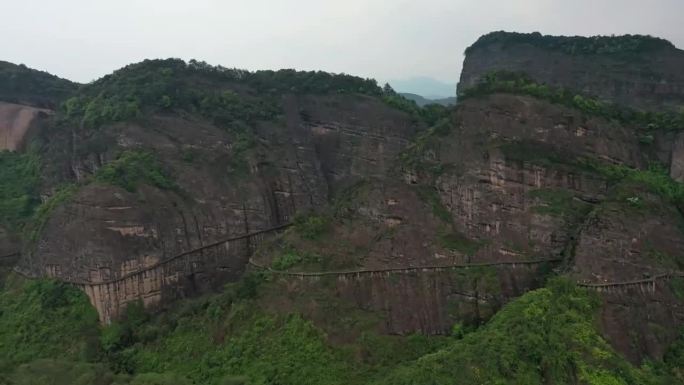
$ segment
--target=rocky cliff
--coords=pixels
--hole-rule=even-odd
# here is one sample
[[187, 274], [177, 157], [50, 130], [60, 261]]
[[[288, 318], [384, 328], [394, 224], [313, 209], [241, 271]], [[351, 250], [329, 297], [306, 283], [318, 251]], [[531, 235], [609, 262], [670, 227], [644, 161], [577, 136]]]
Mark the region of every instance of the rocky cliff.
[[[639, 109], [670, 110], [684, 101], [683, 53], [665, 41], [643, 37], [597, 38], [556, 38], [498, 33], [481, 38], [467, 53], [460, 85], [462, 95], [456, 108], [420, 108], [370, 81], [347, 76], [289, 71], [251, 73], [171, 59], [133, 64], [82, 88], [63, 103], [52, 123], [35, 139], [42, 149], [41, 205], [24, 229], [24, 252], [16, 270], [29, 277], [51, 277], [78, 284], [86, 290], [105, 321], [118, 318], [128, 302], [140, 299], [151, 308], [165, 306], [177, 299], [219, 289], [224, 283], [241, 279], [247, 269], [273, 269], [274, 285], [261, 304], [277, 311], [296, 309], [321, 324], [331, 323], [331, 304], [340, 301], [376, 316], [375, 328], [386, 334], [448, 334], [455, 323], [476, 329], [514, 298], [539, 287], [552, 275], [562, 275], [600, 294], [602, 334], [635, 363], [646, 357], [660, 359], [684, 322], [679, 278], [684, 241], [680, 226], [684, 187], [669, 177], [681, 177], [681, 143], [677, 118], [662, 126], [643, 123], [661, 114], [615, 115], [608, 105], [621, 104]], [[527, 79], [501, 80], [486, 75], [498, 71], [527, 72]], [[251, 233], [291, 225], [291, 229], [268, 239]], [[493, 81], [477, 93], [464, 91]]]
[[502, 32], [494, 32], [483, 36], [467, 50], [459, 85], [459, 93], [475, 85], [482, 76], [497, 70], [524, 72], [541, 82], [569, 88], [578, 92], [621, 104], [648, 110], [677, 109], [684, 104], [684, 76], [681, 71], [684, 61], [684, 52], [665, 40], [646, 36], [594, 37], [570, 37], [544, 36], [538, 33], [526, 34]]
[[36, 134], [41, 130], [41, 125], [47, 125], [46, 121], [53, 111], [50, 110], [37, 108], [29, 106], [9, 103], [0, 102], [0, 151], [5, 150], [14, 151], [22, 149], [31, 139]]

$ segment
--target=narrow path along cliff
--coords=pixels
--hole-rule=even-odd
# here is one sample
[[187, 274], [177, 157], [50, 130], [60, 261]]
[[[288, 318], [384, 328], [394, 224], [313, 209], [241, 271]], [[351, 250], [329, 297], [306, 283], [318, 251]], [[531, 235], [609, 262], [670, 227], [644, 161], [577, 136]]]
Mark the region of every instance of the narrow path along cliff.
[[[564, 258], [554, 258], [514, 261], [437, 265], [395, 267], [382, 269], [360, 269], [317, 271], [288, 271], [276, 270], [264, 264], [256, 262], [252, 257], [255, 246], [267, 236], [274, 235], [290, 227], [291, 223], [220, 240], [176, 255], [154, 264], [110, 280], [94, 281], [73, 280], [56, 277], [60, 281], [75, 285], [85, 291], [100, 315], [101, 321], [107, 323], [116, 318], [127, 302], [137, 300], [156, 301], [165, 287], [172, 287], [179, 283], [178, 269], [169, 269], [177, 273], [169, 275], [167, 268], [173, 264], [182, 264], [184, 272], [194, 272], [207, 263], [202, 263], [202, 259], [212, 259], [230, 257], [231, 243], [244, 242], [248, 245], [246, 249], [248, 265], [275, 275], [304, 279], [317, 279], [321, 277], [332, 276], [342, 279], [352, 279], [368, 276], [429, 273], [460, 269], [472, 269], [484, 267], [501, 267], [513, 269], [541, 264], [562, 262]], [[642, 279], [616, 282], [590, 282], [578, 281], [577, 286], [602, 292], [618, 292], [635, 288], [643, 292], [654, 292], [658, 282], [684, 276], [684, 272], [669, 272]], [[15, 272], [29, 279], [36, 278], [16, 268]], [[17, 252], [0, 258], [12, 258], [21, 254]]]

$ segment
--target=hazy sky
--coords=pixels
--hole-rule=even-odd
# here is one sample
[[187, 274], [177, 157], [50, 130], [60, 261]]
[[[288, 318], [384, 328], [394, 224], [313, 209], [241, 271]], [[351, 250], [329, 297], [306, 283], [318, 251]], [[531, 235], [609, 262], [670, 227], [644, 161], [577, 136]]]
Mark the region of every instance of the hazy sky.
[[212, 64], [251, 69], [273, 69], [282, 68], [315, 69], [373, 77], [382, 80], [426, 76], [453, 83], [458, 79], [465, 48], [487, 31], [498, 30], [578, 35], [637, 33], [657, 35], [669, 39], [679, 47], [684, 47], [684, 0], [389, 0], [56, 0], [0, 0], [3, 18], [0, 28], [0, 59], [23, 64], [81, 82], [90, 81], [126, 64], [148, 58], [173, 57], [204, 60]]

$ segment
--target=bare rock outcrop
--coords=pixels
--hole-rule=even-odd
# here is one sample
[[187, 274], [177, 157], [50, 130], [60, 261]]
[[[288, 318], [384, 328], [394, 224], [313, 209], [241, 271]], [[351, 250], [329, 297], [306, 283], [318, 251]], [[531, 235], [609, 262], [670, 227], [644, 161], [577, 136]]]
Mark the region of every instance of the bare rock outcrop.
[[651, 37], [637, 36], [592, 38], [543, 36], [539, 33], [525, 34], [495, 32], [484, 36], [467, 50], [459, 85], [459, 93], [476, 84], [482, 76], [493, 71], [524, 72], [539, 82], [562, 87], [620, 104], [647, 110], [678, 109], [684, 102], [684, 75], [681, 70], [684, 65], [684, 51], [677, 49], [669, 42]]
[[52, 112], [50, 110], [23, 105], [10, 103], [0, 102], [0, 150], [6, 150], [15, 151], [23, 149], [33, 135], [35, 135], [41, 124]]

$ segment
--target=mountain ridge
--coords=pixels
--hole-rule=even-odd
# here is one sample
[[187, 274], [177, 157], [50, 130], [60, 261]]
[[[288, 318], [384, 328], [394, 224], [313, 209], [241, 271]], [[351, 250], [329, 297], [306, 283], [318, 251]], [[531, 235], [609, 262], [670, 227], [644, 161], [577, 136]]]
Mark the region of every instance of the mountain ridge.
[[[165, 373], [170, 383], [299, 383], [324, 384], [407, 383], [608, 383], [661, 384], [681, 382], [682, 279], [670, 272], [681, 270], [684, 239], [680, 227], [684, 188], [676, 179], [684, 121], [667, 111], [633, 109], [653, 104], [616, 87], [598, 97], [586, 91], [603, 73], [548, 82], [539, 67], [527, 66], [524, 74], [499, 63], [517, 63], [518, 48], [520, 37], [504, 48], [500, 37], [468, 53], [456, 107], [419, 106], [371, 80], [316, 72], [272, 71], [253, 73], [170, 59], [147, 61], [129, 66], [82, 88], [65, 100], [32, 148], [8, 154], [26, 180], [1, 182], [0, 192], [21, 203], [28, 196], [45, 198], [12, 213], [34, 215], [13, 226], [26, 233], [19, 269], [31, 277], [113, 283], [138, 271], [156, 271], [126, 284], [87, 294], [110, 325], [99, 329], [83, 295], [53, 281], [8, 282], [0, 301], [9, 311], [0, 315], [0, 353], [13, 380], [36, 368], [54, 367], [65, 373], [76, 371], [70, 363], [34, 360], [58, 356], [40, 352], [70, 351], [64, 358], [78, 362], [88, 352], [106, 367], [79, 365], [81, 372]], [[202, 249], [216, 240], [291, 223], [287, 230], [273, 238], [243, 237], [225, 247]], [[62, 333], [73, 337], [14, 340], [26, 319], [34, 319], [41, 336]], [[634, 280], [648, 284], [594, 292], [582, 287]], [[579, 69], [588, 63], [565, 52], [562, 43], [557, 58]], [[203, 250], [168, 268], [155, 269], [188, 250]], [[349, 274], [303, 280], [297, 275], [344, 271]], [[626, 67], [642, 65], [611, 54], [596, 53]], [[29, 155], [38, 156], [42, 165], [37, 176]], [[641, 79], [638, 71], [624, 70], [629, 82]], [[449, 270], [419, 268], [448, 265], [469, 267]], [[406, 274], [388, 274], [391, 269], [410, 269]], [[630, 101], [625, 109], [616, 106], [622, 99]]]

